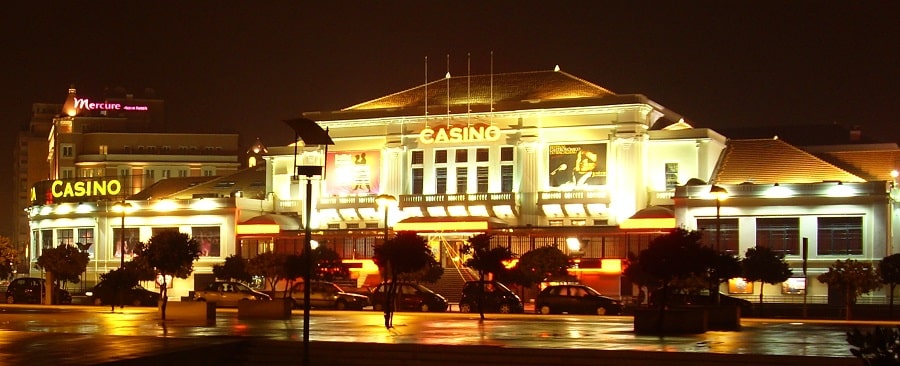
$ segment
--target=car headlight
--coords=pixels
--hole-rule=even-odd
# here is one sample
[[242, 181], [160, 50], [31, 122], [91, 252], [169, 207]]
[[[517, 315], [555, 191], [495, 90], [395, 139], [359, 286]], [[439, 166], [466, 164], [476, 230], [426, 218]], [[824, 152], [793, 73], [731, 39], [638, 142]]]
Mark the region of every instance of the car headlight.
[[90, 297], [94, 295], [93, 294], [91, 291], [87, 291], [86, 293], [85, 291], [85, 296], [86, 296]]

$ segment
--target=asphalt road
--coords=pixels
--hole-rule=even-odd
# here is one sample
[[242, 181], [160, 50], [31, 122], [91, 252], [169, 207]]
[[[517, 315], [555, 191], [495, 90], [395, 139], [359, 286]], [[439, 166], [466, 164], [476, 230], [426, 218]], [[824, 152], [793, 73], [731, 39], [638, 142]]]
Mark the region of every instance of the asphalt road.
[[[778, 319], [743, 319], [741, 331], [709, 331], [703, 334], [660, 337], [634, 334], [630, 316], [583, 316], [520, 314], [512, 315], [487, 314], [484, 322], [479, 321], [479, 314], [445, 313], [396, 313], [393, 329], [385, 329], [383, 313], [370, 311], [344, 311], [312, 310], [310, 318], [310, 340], [317, 341], [462, 345], [489, 345], [502, 347], [657, 351], [662, 352], [703, 352], [733, 354], [800, 355], [851, 358], [844, 332], [855, 327], [870, 329], [876, 325], [895, 327], [898, 323], [884, 322], [805, 321]], [[286, 320], [238, 319], [236, 309], [217, 309], [215, 321], [200, 323], [173, 320], [161, 321], [155, 308], [128, 307], [111, 311], [109, 307], [68, 305], [58, 306], [0, 305], [0, 331], [29, 332], [114, 336], [145, 336], [186, 339], [214, 336], [238, 336], [259, 337], [278, 340], [303, 340], [303, 312], [295, 310], [291, 318]]]

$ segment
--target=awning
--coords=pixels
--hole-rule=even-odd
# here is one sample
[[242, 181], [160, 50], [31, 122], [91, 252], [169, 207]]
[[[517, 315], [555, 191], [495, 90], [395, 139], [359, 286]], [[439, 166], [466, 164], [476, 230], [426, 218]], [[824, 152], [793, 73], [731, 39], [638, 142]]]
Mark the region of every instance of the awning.
[[301, 229], [298, 217], [274, 214], [265, 214], [267, 215], [256, 216], [238, 224], [236, 228], [236, 234], [239, 235], [278, 234], [283, 231], [296, 231]]
[[508, 225], [505, 221], [494, 217], [411, 217], [398, 222], [393, 227], [394, 231], [436, 232], [478, 232], [507, 227]]
[[670, 209], [660, 206], [651, 206], [638, 211], [619, 225], [620, 229], [643, 229], [670, 230], [676, 228], [676, 222], [674, 212]]

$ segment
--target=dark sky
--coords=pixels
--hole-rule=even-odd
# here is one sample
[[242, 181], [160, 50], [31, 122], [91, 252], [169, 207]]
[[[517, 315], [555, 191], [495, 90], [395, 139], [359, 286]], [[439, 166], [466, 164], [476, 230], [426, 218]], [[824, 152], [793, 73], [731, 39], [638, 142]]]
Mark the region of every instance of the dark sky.
[[[447, 54], [452, 75], [465, 76], [469, 53], [472, 75], [491, 72], [491, 50], [496, 73], [552, 69], [556, 65], [570, 73], [621, 94], [641, 93], [703, 127], [825, 123], [863, 126], [864, 134], [900, 142], [895, 106], [900, 98], [900, 1], [351, 1], [306, 2], [290, 1], [19, 1], [5, 5], [0, 20], [0, 86], [0, 115], [6, 144], [28, 121], [33, 102], [63, 103], [69, 84], [74, 84], [82, 96], [101, 95], [105, 87], [123, 87], [136, 93], [151, 87], [166, 104], [167, 122], [180, 130], [240, 133], [245, 146], [259, 137], [269, 146], [289, 144], [292, 134], [280, 120], [298, 116], [301, 112], [335, 110], [424, 83], [424, 58], [428, 57], [428, 81], [440, 78], [447, 72]], [[0, 235], [9, 235], [7, 211], [0, 209]], [[8, 207], [9, 193], [0, 195], [0, 206]], [[11, 179], [4, 179], [0, 187], [6, 193]], [[0, 164], [0, 174], [12, 169]]]

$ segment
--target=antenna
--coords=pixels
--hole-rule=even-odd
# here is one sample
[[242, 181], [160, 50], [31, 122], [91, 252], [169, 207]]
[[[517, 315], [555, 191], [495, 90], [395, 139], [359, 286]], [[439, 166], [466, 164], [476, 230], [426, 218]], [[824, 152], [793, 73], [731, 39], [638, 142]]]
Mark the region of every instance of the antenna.
[[428, 58], [429, 57], [425, 56], [425, 62], [424, 66], [425, 70], [425, 74], [424, 95], [424, 101], [425, 111], [424, 113], [425, 127], [428, 127], [428, 97], [429, 99], [428, 92]]
[[470, 118], [471, 110], [471, 96], [470, 92], [471, 84], [471, 53], [467, 53], [467, 126], [471, 126], [471, 116]]
[[491, 127], [493, 124], [493, 110], [494, 112], [493, 103], [493, 73], [494, 75], [493, 66], [494, 59], [493, 56], [493, 50], [490, 53], [490, 99], [489, 120]]
[[449, 84], [451, 76], [450, 71], [450, 56], [451, 55], [447, 54], [447, 72], [445, 76], [446, 82], [446, 89], [447, 97], [446, 102], [447, 124], [447, 128], [450, 129], [450, 84]]

